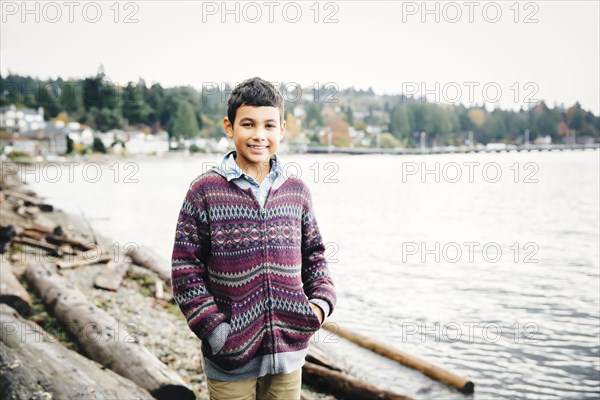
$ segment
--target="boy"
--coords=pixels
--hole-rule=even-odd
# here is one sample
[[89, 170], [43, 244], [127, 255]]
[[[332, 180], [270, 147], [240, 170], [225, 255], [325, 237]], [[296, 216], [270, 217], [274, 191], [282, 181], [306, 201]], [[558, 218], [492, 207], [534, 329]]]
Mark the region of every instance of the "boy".
[[174, 297], [192, 330], [201, 341], [204, 368], [211, 400], [238, 399], [300, 399], [301, 373], [310, 339], [334, 309], [337, 297], [325, 257], [325, 248], [314, 213], [310, 190], [299, 177], [284, 177], [277, 153], [278, 146], [285, 133], [284, 98], [269, 82], [254, 77], [241, 83], [231, 92], [224, 124], [226, 135], [233, 140], [236, 148], [224, 156], [221, 164], [198, 176], [190, 185], [178, 218], [172, 261], [172, 285]]

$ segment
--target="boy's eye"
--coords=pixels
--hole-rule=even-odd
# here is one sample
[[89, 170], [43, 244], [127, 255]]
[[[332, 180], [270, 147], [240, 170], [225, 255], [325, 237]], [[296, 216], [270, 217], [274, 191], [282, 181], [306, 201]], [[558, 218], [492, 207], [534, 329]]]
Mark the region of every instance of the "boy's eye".
[[[247, 126], [251, 126], [254, 124], [250, 123], [243, 123], [240, 125], [245, 127]], [[274, 124], [268, 124], [267, 127], [270, 128], [276, 128], [276, 125]]]

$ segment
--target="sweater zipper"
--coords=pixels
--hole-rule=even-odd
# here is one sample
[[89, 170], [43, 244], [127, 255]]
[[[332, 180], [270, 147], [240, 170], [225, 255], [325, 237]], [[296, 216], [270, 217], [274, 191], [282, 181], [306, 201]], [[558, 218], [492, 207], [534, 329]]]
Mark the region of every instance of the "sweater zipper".
[[267, 292], [268, 310], [270, 329], [271, 333], [272, 347], [272, 369], [271, 373], [274, 374], [276, 370], [276, 366], [275, 365], [276, 361], [275, 354], [275, 339], [273, 323], [272, 298], [272, 295], [269, 290], [269, 273], [267, 245], [268, 245], [266, 229], [266, 206], [269, 199], [269, 195], [272, 193], [272, 188], [270, 188], [265, 199], [264, 207], [260, 205], [257, 198], [253, 196], [256, 203], [259, 207], [261, 218], [261, 222], [263, 229], [264, 234], [265, 258], [265, 263], [267, 271], [266, 277], [267, 281]]

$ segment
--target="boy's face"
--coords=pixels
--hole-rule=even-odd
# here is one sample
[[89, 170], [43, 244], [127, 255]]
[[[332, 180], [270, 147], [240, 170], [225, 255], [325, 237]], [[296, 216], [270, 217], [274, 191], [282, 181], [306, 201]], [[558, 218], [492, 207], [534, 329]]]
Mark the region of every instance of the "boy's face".
[[277, 152], [279, 143], [284, 136], [286, 125], [285, 120], [281, 125], [279, 109], [275, 107], [265, 106], [242, 106], [237, 109], [234, 125], [233, 126], [227, 117], [224, 118], [224, 126], [226, 134], [229, 138], [233, 139], [236, 149], [237, 156], [236, 161], [243, 170], [248, 170], [249, 167], [257, 168], [259, 173], [264, 173], [269, 171], [269, 160], [271, 156]]

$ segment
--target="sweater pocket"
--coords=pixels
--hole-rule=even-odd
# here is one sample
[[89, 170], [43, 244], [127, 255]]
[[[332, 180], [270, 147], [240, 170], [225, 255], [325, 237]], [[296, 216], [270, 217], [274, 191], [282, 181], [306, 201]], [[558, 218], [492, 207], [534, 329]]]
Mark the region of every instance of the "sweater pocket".
[[236, 350], [238, 343], [232, 331], [230, 331], [228, 336], [220, 350], [213, 355], [210, 350], [203, 354], [219, 367], [226, 371], [230, 371], [240, 367], [245, 363], [245, 356], [242, 351]]
[[226, 355], [230, 348], [232, 341], [232, 331], [230, 330], [226, 339], [223, 345], [219, 350], [219, 351], [215, 353], [215, 356], [219, 357], [223, 357], [224, 353]]
[[307, 326], [312, 329], [316, 330], [320, 329], [321, 325], [319, 318], [315, 313], [307, 296], [303, 293], [302, 292], [302, 296], [304, 300], [305, 313], [307, 321]]
[[224, 370], [232, 370], [240, 367], [256, 356], [260, 349], [260, 345], [263, 340], [264, 334], [264, 330], [260, 328], [266, 325], [266, 321], [263, 315], [263, 311], [261, 307], [255, 303], [250, 303], [245, 305], [235, 302], [231, 302], [231, 318], [229, 322], [231, 326], [228, 336], [220, 350], [216, 354], [204, 353], [208, 358]]

